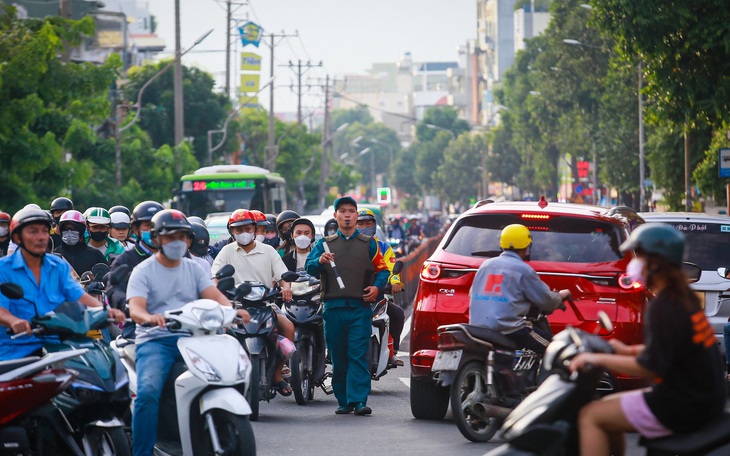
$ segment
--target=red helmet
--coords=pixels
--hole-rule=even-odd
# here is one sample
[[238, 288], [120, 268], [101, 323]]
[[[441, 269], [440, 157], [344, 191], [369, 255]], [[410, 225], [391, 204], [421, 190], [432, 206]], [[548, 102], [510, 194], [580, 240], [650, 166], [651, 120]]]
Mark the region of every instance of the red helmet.
[[257, 226], [267, 226], [269, 223], [264, 213], [260, 211], [256, 210], [250, 210], [249, 212], [252, 214]]
[[229, 230], [233, 227], [238, 226], [242, 226], [246, 225], [255, 224], [254, 216], [251, 211], [244, 209], [237, 209], [230, 215], [229, 220], [227, 226]]
[[0, 222], [10, 223], [11, 221], [11, 217], [8, 213], [0, 211]]

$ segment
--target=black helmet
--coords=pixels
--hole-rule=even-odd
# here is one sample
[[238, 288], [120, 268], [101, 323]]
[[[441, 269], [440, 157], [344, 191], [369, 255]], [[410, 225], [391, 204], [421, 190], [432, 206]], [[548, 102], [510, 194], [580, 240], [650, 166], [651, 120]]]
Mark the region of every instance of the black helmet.
[[640, 226], [631, 232], [630, 236], [620, 247], [620, 251], [633, 250], [649, 254], [654, 254], [663, 257], [671, 263], [680, 267], [683, 261], [685, 242], [685, 238], [682, 233], [670, 226], [662, 223], [648, 223]]
[[304, 224], [310, 227], [313, 237], [316, 233], [316, 231], [314, 225], [312, 221], [306, 218], [298, 218], [292, 222], [290, 230], [293, 233], [296, 225]]
[[68, 198], [64, 197], [56, 197], [51, 203], [50, 207], [50, 211], [63, 210], [73, 210], [74, 206], [73, 202]]
[[12, 239], [15, 233], [20, 231], [24, 226], [35, 223], [43, 223], [50, 231], [52, 218], [47, 212], [39, 208], [29, 205], [15, 213], [11, 221], [9, 230], [11, 238]]
[[113, 214], [117, 212], [122, 212], [131, 217], [132, 215], [130, 211], [127, 207], [119, 205], [110, 208], [108, 212], [111, 214]]
[[276, 229], [276, 222], [277, 218], [274, 214], [266, 213], [265, 216], [270, 225], [267, 226], [267, 230], [272, 230], [272, 231]]
[[324, 233], [326, 237], [328, 232], [332, 230], [337, 231], [339, 227], [337, 221], [333, 218], [327, 221], [324, 226]]
[[294, 220], [300, 218], [300, 215], [294, 211], [290, 210], [285, 210], [278, 215], [276, 219], [276, 227], [280, 232], [280, 226], [285, 222]]
[[204, 225], [205, 227], [205, 223], [204, 221], [201, 217], [195, 216], [191, 216], [187, 217], [188, 221], [192, 224], [193, 223], [199, 223]]
[[145, 201], [138, 204], [133, 210], [131, 220], [133, 224], [138, 223], [142, 221], [148, 221], [152, 220], [153, 216], [164, 209], [162, 205], [154, 201]]
[[197, 222], [192, 222], [191, 225], [193, 233], [193, 241], [189, 250], [197, 256], [201, 257], [207, 255], [210, 238], [209, 233], [205, 224]]
[[151, 220], [151, 237], [154, 238], [160, 235], [165, 235], [180, 232], [187, 232], [189, 236], [193, 236], [193, 232], [192, 227], [185, 216], [181, 211], [172, 209], [165, 209], [156, 213]]

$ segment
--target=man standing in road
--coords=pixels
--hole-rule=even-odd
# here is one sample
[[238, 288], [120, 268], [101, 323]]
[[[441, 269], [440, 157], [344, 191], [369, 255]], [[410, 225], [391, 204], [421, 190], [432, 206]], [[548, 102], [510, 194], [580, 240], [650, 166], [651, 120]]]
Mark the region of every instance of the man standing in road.
[[[363, 235], [356, 228], [358, 216], [356, 201], [350, 196], [342, 196], [335, 201], [335, 217], [339, 227], [337, 234], [324, 238], [317, 242], [308, 256], [306, 264], [307, 272], [322, 279], [322, 296], [324, 303], [324, 321], [325, 337], [331, 357], [333, 368], [332, 386], [339, 405], [335, 413], [344, 414], [369, 415], [373, 411], [366, 405], [370, 389], [371, 377], [367, 359], [371, 329], [371, 309], [369, 304], [375, 299], [386, 284], [390, 273], [374, 238]], [[338, 286], [338, 278], [344, 283], [344, 287]], [[331, 267], [335, 261], [338, 273]]]

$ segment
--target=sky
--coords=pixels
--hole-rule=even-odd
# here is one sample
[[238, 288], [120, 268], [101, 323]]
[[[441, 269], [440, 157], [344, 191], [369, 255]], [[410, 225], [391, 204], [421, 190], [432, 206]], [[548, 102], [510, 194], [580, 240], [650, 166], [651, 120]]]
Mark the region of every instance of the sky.
[[[324, 66], [311, 68], [304, 78], [314, 84], [328, 75], [340, 78], [348, 74], [364, 74], [372, 63], [395, 62], [406, 52], [411, 52], [414, 61], [458, 61], [457, 47], [476, 37], [476, 0], [374, 0], [364, 1], [342, 0], [250, 0], [234, 6], [234, 19], [244, 22], [248, 19], [263, 27], [265, 33], [299, 35], [279, 40], [275, 50], [275, 112], [296, 111], [296, 97], [290, 87], [295, 81], [295, 74], [287, 65], [300, 59]], [[180, 0], [181, 20], [181, 45], [184, 50], [210, 29], [215, 31], [183, 58], [183, 64], [201, 67], [213, 75], [221, 89], [225, 84], [225, 32], [226, 12], [225, 0]], [[175, 37], [174, 0], [148, 0], [149, 8], [158, 21], [157, 35], [166, 40], [168, 52], [174, 52]], [[240, 40], [236, 40], [238, 52], [255, 52], [263, 57], [261, 85], [270, 79], [269, 48], [262, 44], [258, 49], [250, 44], [241, 50]], [[303, 101], [305, 113], [312, 110], [315, 105], [321, 108], [324, 97], [320, 87], [312, 87]], [[259, 94], [260, 100], [268, 109], [268, 88]], [[231, 64], [231, 86], [237, 78], [237, 69]]]

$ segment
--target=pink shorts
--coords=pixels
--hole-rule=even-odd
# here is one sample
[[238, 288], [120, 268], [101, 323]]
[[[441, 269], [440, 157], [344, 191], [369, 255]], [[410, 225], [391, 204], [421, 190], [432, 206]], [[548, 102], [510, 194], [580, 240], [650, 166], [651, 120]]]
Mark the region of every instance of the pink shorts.
[[644, 395], [645, 390], [637, 390], [621, 394], [620, 401], [622, 410], [629, 423], [643, 436], [649, 439], [654, 439], [668, 436], [674, 433], [665, 427], [653, 414], [649, 408], [645, 400]]

